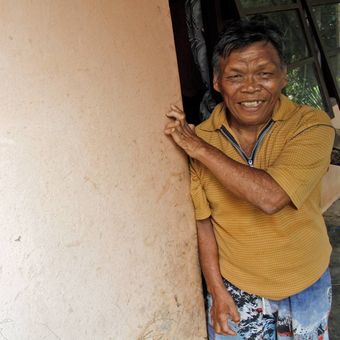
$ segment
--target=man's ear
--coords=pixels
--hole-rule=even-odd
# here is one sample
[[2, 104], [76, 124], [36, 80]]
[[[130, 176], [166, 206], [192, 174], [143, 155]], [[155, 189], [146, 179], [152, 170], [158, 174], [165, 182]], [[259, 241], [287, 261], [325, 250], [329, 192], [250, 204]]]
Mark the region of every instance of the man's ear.
[[218, 75], [214, 75], [213, 80], [213, 86], [214, 90], [220, 93], [221, 92], [220, 90], [219, 79]]

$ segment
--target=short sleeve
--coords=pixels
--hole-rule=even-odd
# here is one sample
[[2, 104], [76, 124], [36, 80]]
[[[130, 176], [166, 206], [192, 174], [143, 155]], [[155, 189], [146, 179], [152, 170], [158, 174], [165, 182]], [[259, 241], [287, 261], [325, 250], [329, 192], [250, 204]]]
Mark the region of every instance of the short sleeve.
[[211, 211], [208, 200], [207, 200], [205, 192], [202, 185], [200, 175], [199, 176], [200, 170], [200, 165], [195, 161], [191, 159], [190, 162], [191, 189], [191, 195], [194, 206], [196, 220], [202, 220], [207, 218], [211, 215]]
[[301, 207], [305, 201], [318, 184], [328, 168], [330, 161], [330, 156], [334, 140], [334, 130], [332, 126], [324, 125], [315, 125], [305, 129], [289, 140], [278, 158], [272, 166], [266, 170], [271, 176], [282, 188], [286, 192], [297, 209]]

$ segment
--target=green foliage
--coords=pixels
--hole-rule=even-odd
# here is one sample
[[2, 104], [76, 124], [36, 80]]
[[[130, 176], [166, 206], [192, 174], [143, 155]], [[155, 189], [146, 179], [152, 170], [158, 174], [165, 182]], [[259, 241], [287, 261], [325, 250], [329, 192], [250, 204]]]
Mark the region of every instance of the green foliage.
[[321, 95], [319, 87], [317, 84], [316, 80], [307, 73], [308, 71], [306, 66], [303, 68], [296, 68], [289, 71], [289, 80], [288, 84], [285, 89], [284, 92], [290, 99], [298, 103], [303, 104], [309, 105], [320, 109], [324, 109], [323, 101]]

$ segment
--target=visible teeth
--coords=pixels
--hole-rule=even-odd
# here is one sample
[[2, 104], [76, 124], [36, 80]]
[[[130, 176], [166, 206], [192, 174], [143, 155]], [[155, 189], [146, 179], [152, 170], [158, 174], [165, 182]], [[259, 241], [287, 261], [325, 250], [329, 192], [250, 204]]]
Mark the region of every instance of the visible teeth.
[[241, 104], [247, 107], [256, 107], [263, 101], [248, 101], [246, 102], [242, 102]]

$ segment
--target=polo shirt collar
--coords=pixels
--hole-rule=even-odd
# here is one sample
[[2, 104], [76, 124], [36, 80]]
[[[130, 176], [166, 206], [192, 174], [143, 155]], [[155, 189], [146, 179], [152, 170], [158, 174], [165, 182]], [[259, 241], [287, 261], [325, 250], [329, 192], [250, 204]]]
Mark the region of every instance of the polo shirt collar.
[[281, 94], [279, 100], [274, 109], [274, 113], [272, 117], [272, 120], [277, 121], [284, 121], [289, 119], [294, 113], [296, 109], [297, 105], [286, 97], [285, 95]]

